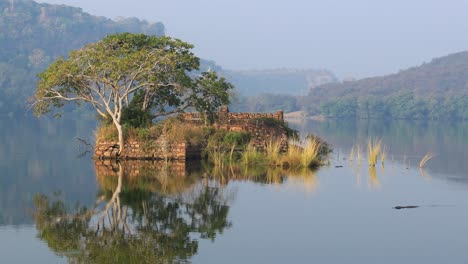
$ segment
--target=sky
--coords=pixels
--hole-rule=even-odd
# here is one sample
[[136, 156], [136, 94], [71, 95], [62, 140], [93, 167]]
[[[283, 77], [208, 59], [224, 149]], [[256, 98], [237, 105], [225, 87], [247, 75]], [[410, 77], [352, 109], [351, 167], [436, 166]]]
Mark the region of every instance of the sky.
[[434, 58], [461, 51], [468, 50], [468, 21], [466, 14], [468, 7], [468, 1], [464, 0], [282, 0], [133, 0], [129, 1], [117, 0], [44, 0], [39, 2], [76, 6], [92, 14], [111, 18], [124, 17], [135, 17], [152, 22], [163, 22], [168, 36], [179, 38], [195, 45], [195, 54], [202, 58], [215, 61], [225, 69], [242, 70], [281, 68], [315, 69], [324, 68], [332, 71], [340, 78], [354, 77], [359, 78], [388, 74], [427, 62]]

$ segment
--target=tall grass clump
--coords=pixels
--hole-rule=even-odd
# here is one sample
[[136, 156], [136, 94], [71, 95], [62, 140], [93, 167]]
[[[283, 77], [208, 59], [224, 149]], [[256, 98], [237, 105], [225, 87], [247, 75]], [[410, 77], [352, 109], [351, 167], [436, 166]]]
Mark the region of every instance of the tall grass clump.
[[322, 150], [322, 145], [321, 141], [317, 138], [310, 137], [304, 142], [299, 141], [295, 140], [290, 140], [288, 150], [283, 157], [282, 163], [290, 167], [297, 167], [295, 168], [304, 167], [312, 167], [316, 166], [320, 164], [320, 157]]
[[301, 157], [301, 165], [304, 167], [313, 167], [319, 165], [319, 158], [322, 145], [321, 141], [319, 139], [315, 138], [310, 138], [306, 141]]
[[434, 157], [435, 156], [431, 153], [427, 153], [422, 159], [419, 164], [419, 168], [423, 168], [428, 161]]
[[276, 139], [276, 140], [271, 139], [266, 143], [265, 152], [265, 158], [269, 165], [277, 165], [280, 160], [281, 144], [280, 140]]
[[258, 151], [253, 144], [248, 144], [244, 151], [243, 150], [242, 158], [242, 162], [246, 165], [258, 165], [264, 163], [265, 160], [263, 159], [265, 158], [264, 154]]
[[288, 144], [288, 148], [287, 152], [283, 155], [282, 160], [282, 164], [291, 167], [300, 167], [302, 161], [301, 156], [303, 149], [301, 146], [301, 142], [297, 140], [289, 140]]
[[381, 140], [375, 140], [369, 139], [368, 142], [368, 160], [369, 166], [374, 167], [375, 167], [376, 163], [377, 163], [378, 157], [381, 151]]

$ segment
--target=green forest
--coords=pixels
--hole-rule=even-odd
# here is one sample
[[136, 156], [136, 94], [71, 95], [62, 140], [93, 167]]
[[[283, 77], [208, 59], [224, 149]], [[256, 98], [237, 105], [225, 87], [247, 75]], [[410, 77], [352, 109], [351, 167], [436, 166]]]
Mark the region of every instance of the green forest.
[[108, 34], [127, 31], [152, 35], [164, 35], [165, 30], [163, 23], [150, 23], [134, 18], [123, 19], [115, 21], [102, 17], [98, 17], [87, 14], [80, 9], [63, 5], [52, 5], [23, 0], [16, 1], [0, 0], [0, 115], [7, 115], [24, 114], [28, 106], [28, 100], [33, 94], [36, 87], [37, 79], [36, 75], [47, 67], [52, 61], [61, 56], [65, 56], [70, 50], [79, 48], [88, 43], [95, 42]]
[[468, 120], [468, 95], [433, 98], [424, 98], [415, 96], [412, 92], [380, 98], [375, 96], [352, 98], [348, 98], [330, 101], [322, 104], [320, 107], [319, 113], [329, 117], [340, 118], [382, 119], [396, 119], [425, 120]]
[[468, 120], [468, 52], [461, 52], [434, 59], [430, 62], [388, 76], [369, 78], [355, 81], [327, 84], [311, 89], [308, 95], [300, 99], [300, 106], [311, 115], [321, 114], [329, 117], [340, 118], [381, 118], [404, 119], [457, 120]]

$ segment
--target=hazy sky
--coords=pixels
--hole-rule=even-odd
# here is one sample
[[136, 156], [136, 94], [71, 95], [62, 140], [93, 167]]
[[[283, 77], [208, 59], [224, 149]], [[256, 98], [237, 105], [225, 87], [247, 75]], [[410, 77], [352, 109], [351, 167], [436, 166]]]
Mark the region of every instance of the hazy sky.
[[341, 77], [364, 77], [391, 73], [412, 66], [418, 65], [433, 58], [468, 49], [468, 0], [462, 0], [282, 0], [134, 0], [46, 0], [41, 2], [66, 4], [79, 7], [92, 14], [115, 18], [120, 16], [141, 18], [153, 22], [162, 21], [165, 25], [167, 35], [180, 38], [195, 45], [195, 51], [198, 56], [215, 61], [226, 69], [255, 69], [289, 67], [298, 68], [328, 68]]

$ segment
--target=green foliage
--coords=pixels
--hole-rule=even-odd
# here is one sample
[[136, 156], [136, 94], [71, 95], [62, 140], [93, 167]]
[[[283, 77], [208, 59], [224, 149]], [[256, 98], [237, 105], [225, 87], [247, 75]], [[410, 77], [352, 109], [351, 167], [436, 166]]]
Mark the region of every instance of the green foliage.
[[228, 131], [224, 136], [222, 143], [225, 145], [231, 146], [232, 145], [243, 147], [250, 142], [251, 135], [249, 134], [251, 133], [242, 132]]
[[152, 119], [151, 115], [149, 111], [144, 111], [142, 106], [144, 97], [143, 91], [137, 91], [134, 95], [128, 106], [123, 109], [122, 114], [122, 125], [128, 125], [132, 127], [147, 127], [151, 125]]
[[255, 148], [256, 147], [251, 144], [249, 144], [243, 152], [242, 154], [242, 158], [241, 159], [243, 164], [247, 166], [252, 166], [265, 165], [266, 163], [266, 156]]
[[103, 118], [112, 117], [113, 122], [134, 127], [148, 127], [155, 118], [178, 112], [183, 112], [186, 108], [192, 107], [209, 116], [220, 106], [229, 102], [229, 90], [233, 88], [224, 78], [220, 78], [213, 72], [203, 72], [200, 77], [194, 78], [187, 73], [199, 69], [199, 59], [190, 51], [193, 46], [180, 40], [167, 37], [157, 37], [138, 34], [123, 33], [108, 36], [97, 43], [89, 44], [84, 48], [70, 52], [68, 59], [59, 58], [43, 72], [39, 74], [39, 81], [36, 93], [35, 113], [39, 115], [46, 113], [53, 108], [62, 107], [67, 102], [72, 101], [91, 104]]

